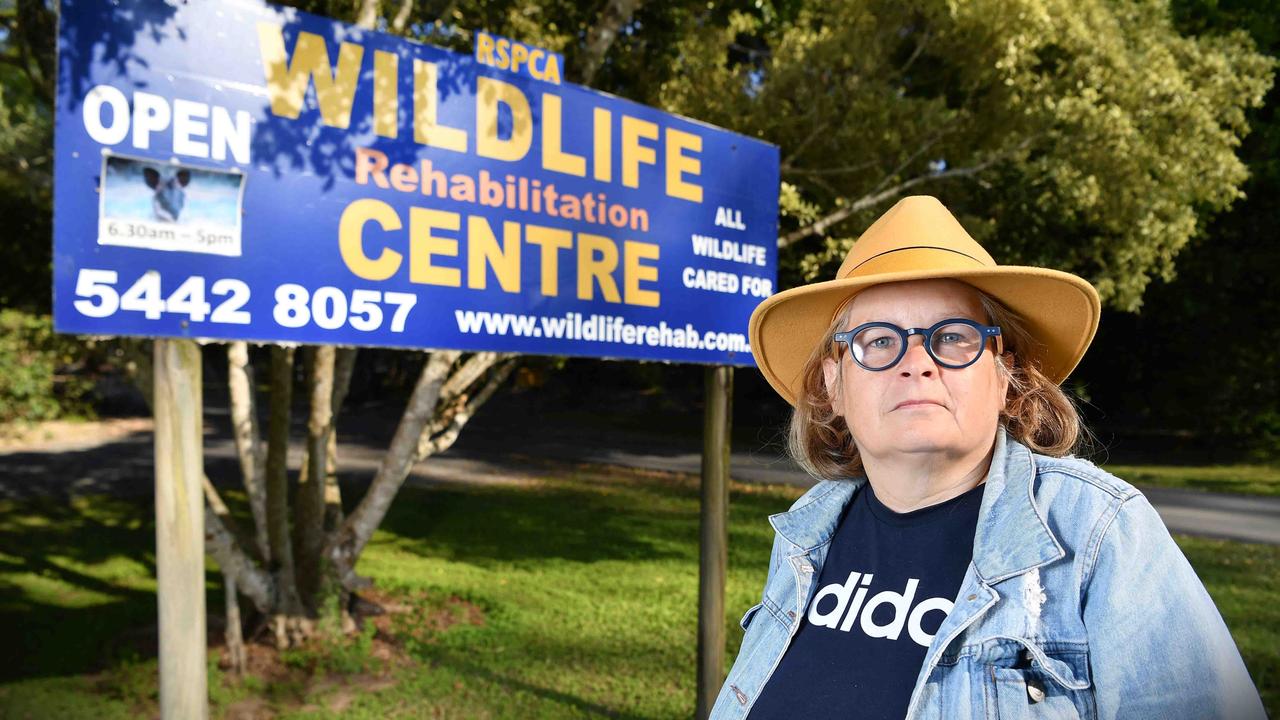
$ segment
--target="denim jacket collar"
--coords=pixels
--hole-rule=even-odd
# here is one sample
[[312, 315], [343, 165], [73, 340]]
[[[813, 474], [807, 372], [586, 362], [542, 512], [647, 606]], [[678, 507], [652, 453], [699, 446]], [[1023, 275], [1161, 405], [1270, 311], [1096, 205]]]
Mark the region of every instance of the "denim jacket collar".
[[[1035, 462], [1030, 450], [1010, 436], [1002, 424], [997, 427], [993, 457], [986, 479], [974, 542], [973, 563], [980, 581], [990, 584], [1027, 571], [1063, 557], [1065, 552], [1033, 500]], [[825, 482], [810, 501], [797, 508], [770, 516], [769, 521], [778, 533], [805, 552], [829, 542], [834, 534], [841, 512], [859, 487], [867, 481], [865, 475], [856, 478]]]

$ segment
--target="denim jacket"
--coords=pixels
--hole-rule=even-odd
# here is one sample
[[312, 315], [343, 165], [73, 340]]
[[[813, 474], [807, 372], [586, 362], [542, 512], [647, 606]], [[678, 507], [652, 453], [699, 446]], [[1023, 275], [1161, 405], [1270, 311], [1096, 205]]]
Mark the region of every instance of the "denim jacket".
[[[917, 677], [906, 715], [908, 719], [1129, 718], [1148, 720], [1264, 719], [1261, 701], [1226, 626], [1209, 595], [1147, 499], [1135, 488], [1080, 457], [1055, 458], [1033, 453], [1000, 427], [985, 484], [971, 560], [952, 609], [937, 631]], [[740, 649], [710, 714], [711, 720], [744, 719], [782, 658], [807, 609], [841, 512], [865, 478], [817, 483], [786, 511], [768, 517], [776, 533], [761, 602], [747, 610], [740, 623], [745, 632]]]

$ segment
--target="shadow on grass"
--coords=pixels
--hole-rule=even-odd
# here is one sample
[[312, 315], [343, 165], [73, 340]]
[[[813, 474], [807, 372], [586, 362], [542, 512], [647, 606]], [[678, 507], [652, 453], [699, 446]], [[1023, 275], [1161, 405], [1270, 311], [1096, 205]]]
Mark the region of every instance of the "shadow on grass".
[[0, 523], [0, 626], [6, 639], [6, 652], [0, 655], [0, 679], [82, 673], [99, 669], [130, 649], [117, 644], [127, 629], [155, 623], [155, 593], [136, 587], [154, 576], [154, 531], [150, 499], [123, 500], [104, 498], [70, 500], [45, 497], [18, 502], [0, 501], [4, 519]]
[[568, 708], [572, 708], [592, 717], [607, 717], [622, 720], [640, 720], [649, 716], [614, 709], [582, 698], [572, 693], [534, 684], [510, 675], [498, 672], [468, 659], [460, 652], [436, 649], [420, 653], [420, 657], [432, 666], [446, 669], [487, 682], [499, 687], [524, 692], [544, 700], [550, 701]]
[[[386, 541], [414, 554], [486, 566], [496, 563], [519, 563], [557, 559], [584, 563], [611, 560], [644, 561], [675, 559], [698, 563], [699, 518], [695, 492], [663, 486], [592, 485], [589, 480], [565, 486], [524, 489], [466, 488], [403, 489], [384, 522], [376, 542]], [[733, 497], [731, 512], [759, 526], [741, 532], [772, 535], [766, 515], [786, 509], [787, 501], [760, 495]], [[740, 559], [767, 565], [767, 544], [762, 557]]]

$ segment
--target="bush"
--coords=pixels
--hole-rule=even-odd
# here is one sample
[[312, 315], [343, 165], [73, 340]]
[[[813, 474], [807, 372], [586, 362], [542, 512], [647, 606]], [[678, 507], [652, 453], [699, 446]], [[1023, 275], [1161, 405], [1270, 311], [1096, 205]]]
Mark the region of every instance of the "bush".
[[96, 355], [94, 344], [76, 337], [54, 334], [50, 316], [33, 314], [11, 309], [0, 310], [0, 425], [18, 422], [34, 422], [59, 418], [92, 416], [91, 393], [94, 383], [86, 367], [90, 358]]

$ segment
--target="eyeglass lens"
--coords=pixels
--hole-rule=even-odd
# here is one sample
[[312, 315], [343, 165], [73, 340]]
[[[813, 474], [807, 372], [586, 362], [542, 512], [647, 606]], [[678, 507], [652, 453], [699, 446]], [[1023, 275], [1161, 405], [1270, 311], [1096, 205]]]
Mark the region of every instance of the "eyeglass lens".
[[[930, 348], [934, 357], [946, 364], [963, 365], [972, 361], [983, 350], [983, 340], [979, 331], [971, 325], [954, 323], [938, 328], [930, 338]], [[898, 358], [901, 351], [902, 337], [892, 329], [885, 327], [870, 327], [857, 334], [852, 340], [850, 347], [858, 361], [868, 368], [879, 369], [892, 365]]]

